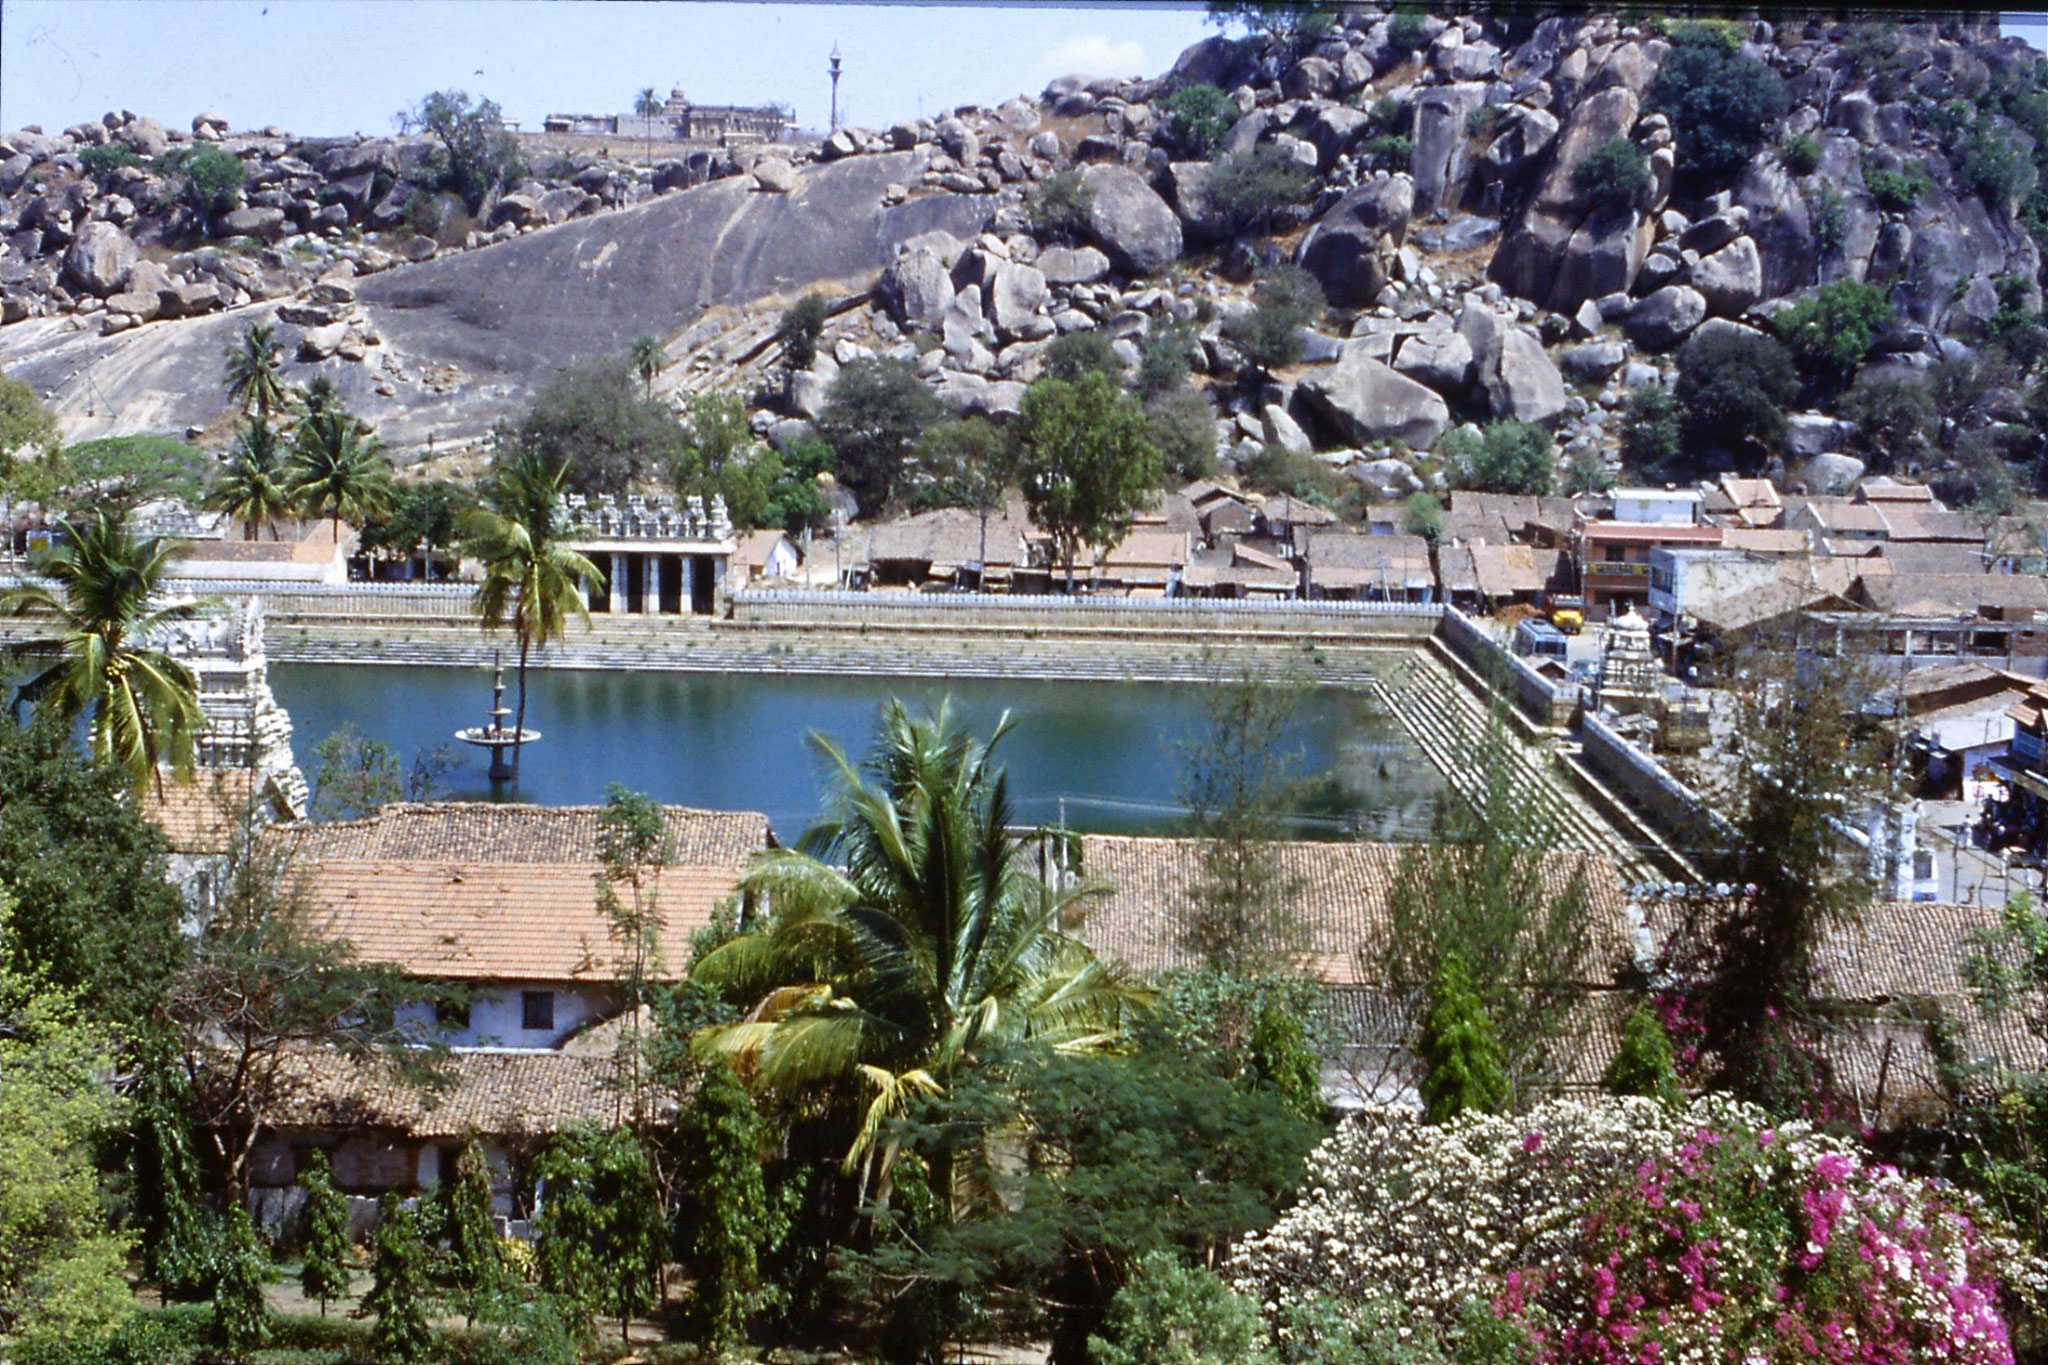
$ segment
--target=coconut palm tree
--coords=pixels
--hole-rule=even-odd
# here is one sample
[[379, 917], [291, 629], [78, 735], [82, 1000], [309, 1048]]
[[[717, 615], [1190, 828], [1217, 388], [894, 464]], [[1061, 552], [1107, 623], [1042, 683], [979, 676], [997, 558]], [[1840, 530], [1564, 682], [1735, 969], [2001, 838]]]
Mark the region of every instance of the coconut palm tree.
[[723, 1054], [783, 1092], [853, 1088], [866, 1097], [846, 1159], [848, 1172], [867, 1162], [869, 1179], [881, 1175], [875, 1147], [883, 1122], [917, 1096], [940, 1093], [954, 1071], [989, 1043], [1027, 1038], [1072, 1052], [1114, 1046], [1146, 992], [1062, 928], [1078, 900], [1098, 888], [1053, 889], [1029, 873], [1012, 832], [1006, 777], [989, 756], [1009, 726], [1006, 716], [985, 744], [954, 725], [947, 707], [916, 721], [894, 699], [885, 706], [875, 750], [860, 771], [822, 737], [812, 737], [836, 769], [840, 787], [833, 814], [806, 834], [797, 848], [760, 854], [740, 881], [744, 893], [766, 893], [773, 917], [764, 928], [729, 941], [695, 963], [693, 977], [755, 1001], [745, 1020], [700, 1033], [696, 1046], [706, 1054]]
[[484, 505], [463, 518], [462, 552], [480, 563], [483, 575], [473, 596], [473, 605], [485, 631], [510, 626], [519, 648], [512, 769], [517, 781], [527, 700], [527, 673], [530, 654], [564, 635], [571, 612], [589, 624], [584, 587], [599, 576], [589, 559], [559, 543], [560, 505], [568, 480], [568, 465], [553, 466], [536, 451], [518, 450], [512, 452], [483, 488]]
[[634, 109], [636, 116], [645, 121], [645, 130], [647, 142], [647, 155], [650, 166], [652, 161], [653, 120], [662, 113], [664, 106], [652, 86], [640, 90], [636, 98]]
[[666, 350], [660, 339], [654, 336], [644, 334], [633, 339], [626, 352], [626, 357], [633, 370], [643, 379], [647, 401], [652, 401], [652, 384], [667, 364]]
[[386, 506], [392, 491], [390, 466], [380, 443], [366, 425], [338, 407], [327, 407], [307, 417], [299, 426], [287, 475], [287, 492], [294, 506], [309, 515], [330, 517], [337, 544], [343, 516], [358, 522]]
[[56, 543], [38, 556], [33, 567], [46, 582], [29, 582], [0, 593], [0, 616], [45, 615], [54, 618], [50, 633], [12, 645], [10, 656], [56, 659], [21, 687], [20, 699], [54, 707], [61, 716], [74, 719], [90, 713], [89, 738], [93, 758], [125, 769], [138, 790], [167, 765], [180, 775], [191, 771], [195, 740], [203, 724], [196, 677], [188, 667], [148, 643], [152, 632], [165, 624], [194, 617], [200, 604], [189, 601], [160, 606], [158, 599], [169, 562], [187, 548], [181, 541], [132, 537], [123, 509], [103, 506], [81, 522], [60, 521]]
[[266, 423], [273, 413], [286, 405], [286, 389], [281, 370], [281, 351], [274, 326], [266, 323], [250, 323], [225, 352], [226, 369], [225, 388], [244, 416], [252, 414]]
[[275, 522], [291, 510], [292, 501], [286, 487], [283, 449], [276, 430], [260, 417], [241, 428], [226, 461], [208, 493], [206, 506], [242, 521], [245, 540], [257, 540], [262, 527], [269, 526], [275, 539]]

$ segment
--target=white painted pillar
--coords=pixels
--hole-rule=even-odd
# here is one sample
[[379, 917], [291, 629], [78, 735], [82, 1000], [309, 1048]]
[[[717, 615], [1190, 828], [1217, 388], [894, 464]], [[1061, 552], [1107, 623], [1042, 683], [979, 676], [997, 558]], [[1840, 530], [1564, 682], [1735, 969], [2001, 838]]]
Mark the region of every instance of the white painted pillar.
[[681, 613], [687, 615], [694, 612], [695, 584], [698, 568], [696, 556], [687, 554], [681, 557], [682, 582], [681, 587]]
[[625, 579], [627, 568], [627, 558], [623, 553], [615, 552], [611, 554], [611, 573], [609, 585], [608, 611], [614, 614], [624, 613], [627, 601]]
[[662, 555], [656, 553], [643, 556], [645, 566], [643, 590], [643, 614], [651, 616], [659, 613], [660, 608], [662, 568]]

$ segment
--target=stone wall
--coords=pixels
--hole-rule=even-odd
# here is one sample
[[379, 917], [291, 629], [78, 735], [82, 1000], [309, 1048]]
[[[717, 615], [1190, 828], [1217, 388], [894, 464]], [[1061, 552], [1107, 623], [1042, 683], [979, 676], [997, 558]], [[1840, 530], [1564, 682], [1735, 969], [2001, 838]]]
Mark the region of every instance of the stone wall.
[[1131, 631], [1238, 636], [1276, 633], [1309, 639], [1320, 636], [1418, 642], [1429, 637], [1443, 608], [1435, 604], [1363, 602], [1251, 601], [960, 594], [912, 594], [745, 590], [733, 594], [731, 618], [735, 623], [1022, 631]]
[[1492, 687], [1505, 680], [1509, 694], [1523, 714], [1541, 727], [1559, 729], [1568, 725], [1580, 704], [1580, 689], [1572, 682], [1552, 682], [1506, 650], [1483, 629], [1456, 608], [1444, 608], [1435, 636], [1460, 660], [1475, 671], [1482, 682]]
[[1650, 755], [1635, 746], [1590, 710], [1581, 717], [1582, 763], [1620, 793], [1676, 847], [1689, 855], [1724, 845], [1735, 836], [1725, 819], [1706, 805], [1701, 797], [1674, 777]]

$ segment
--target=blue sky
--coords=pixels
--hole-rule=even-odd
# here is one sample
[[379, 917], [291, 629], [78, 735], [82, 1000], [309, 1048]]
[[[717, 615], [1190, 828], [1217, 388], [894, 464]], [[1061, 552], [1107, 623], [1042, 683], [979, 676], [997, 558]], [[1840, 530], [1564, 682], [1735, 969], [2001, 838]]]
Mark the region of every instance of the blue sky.
[[550, 112], [611, 112], [628, 108], [637, 89], [680, 85], [700, 103], [792, 103], [805, 126], [823, 127], [828, 100], [827, 59], [836, 41], [845, 60], [841, 100], [856, 123], [884, 127], [898, 119], [1038, 92], [1050, 78], [1073, 71], [1118, 75], [1156, 74], [1208, 31], [1200, 3], [1066, 6], [1028, 2], [987, 6], [836, 4], [640, 3], [622, 0], [0, 0], [0, 129], [38, 123], [50, 131], [124, 107], [182, 127], [200, 110], [218, 109], [238, 128], [276, 124], [305, 135], [390, 132], [394, 113], [430, 90], [454, 87], [489, 96], [529, 128]]

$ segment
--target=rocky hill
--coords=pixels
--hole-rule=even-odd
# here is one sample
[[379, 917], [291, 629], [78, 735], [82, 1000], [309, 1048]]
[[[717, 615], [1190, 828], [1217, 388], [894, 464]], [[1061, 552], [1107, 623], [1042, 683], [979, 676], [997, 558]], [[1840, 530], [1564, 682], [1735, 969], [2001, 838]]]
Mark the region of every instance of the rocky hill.
[[[819, 146], [633, 167], [585, 160], [466, 204], [438, 193], [423, 140], [292, 141], [275, 131], [237, 136], [206, 115], [182, 138], [125, 113], [57, 134], [0, 134], [0, 364], [46, 394], [72, 437], [205, 426], [219, 418], [218, 355], [229, 336], [255, 318], [279, 321], [302, 373], [322, 372], [401, 449], [475, 438], [557, 367], [651, 332], [670, 339], [674, 387], [727, 386], [760, 393], [759, 428], [797, 431], [842, 363], [869, 353], [909, 358], [958, 408], [1010, 412], [1057, 334], [1104, 328], [1127, 361], [1162, 318], [1191, 323], [1225, 460], [1281, 443], [1392, 496], [1442, 475], [1425, 454], [1457, 423], [1507, 419], [1549, 427], [1564, 462], [1617, 464], [1621, 414], [1634, 390], [1674, 383], [1689, 338], [1782, 332], [1780, 312], [1843, 281], [1870, 285], [1884, 312], [1841, 374], [1803, 376], [1796, 412], [1769, 453], [1827, 483], [1856, 471], [1861, 436], [1833, 415], [1855, 370], [1913, 373], [1993, 358], [2040, 310], [2033, 134], [2048, 134], [2048, 89], [2039, 55], [1987, 24], [1629, 23], [1616, 15], [1425, 18], [1367, 8], [1347, 11], [1328, 33], [1212, 37], [1154, 81], [1062, 79], [1040, 96], [876, 132], [846, 129]], [[1288, 259], [1307, 269], [1330, 301], [1297, 366], [1254, 372], [1226, 335], [1256, 269]], [[810, 286], [842, 299], [816, 370], [770, 392], [768, 326], [784, 301]], [[244, 176], [234, 208], [196, 212], [176, 170], [181, 144], [231, 152]], [[1296, 169], [1300, 192], [1248, 220], [1219, 202], [1218, 176], [1278, 165]], [[1033, 190], [1077, 168], [1086, 221], [1062, 234], [1028, 210]], [[1219, 92], [1206, 137], [1191, 127], [1189, 87]], [[1998, 431], [2018, 417], [1994, 401], [1956, 419]]]

